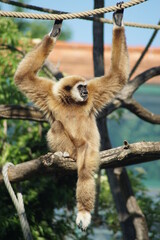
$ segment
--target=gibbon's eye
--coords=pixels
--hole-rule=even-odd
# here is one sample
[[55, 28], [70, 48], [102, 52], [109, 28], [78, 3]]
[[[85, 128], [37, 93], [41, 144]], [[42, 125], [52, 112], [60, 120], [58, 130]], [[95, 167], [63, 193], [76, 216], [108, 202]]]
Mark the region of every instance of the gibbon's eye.
[[80, 90], [87, 87], [85, 86], [87, 85], [80, 84], [76, 87]]
[[72, 87], [68, 85], [63, 88], [67, 91], [70, 91]]
[[80, 84], [80, 86], [79, 84], [77, 88], [79, 89], [83, 88], [84, 85]]
[[86, 85], [81, 84], [77, 86], [78, 90], [81, 91], [86, 92], [87, 90], [87, 85]]

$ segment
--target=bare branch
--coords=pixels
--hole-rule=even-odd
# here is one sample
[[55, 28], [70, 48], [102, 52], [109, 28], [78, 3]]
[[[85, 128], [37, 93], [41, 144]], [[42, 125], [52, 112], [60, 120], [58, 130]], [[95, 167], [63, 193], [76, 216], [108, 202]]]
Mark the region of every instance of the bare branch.
[[[124, 146], [119, 147], [104, 151], [100, 153], [101, 158], [100, 163], [100, 168], [112, 168], [124, 166], [141, 163], [143, 162], [147, 162], [155, 160], [160, 159], [160, 142], [142, 142], [131, 144], [125, 142]], [[18, 164], [15, 166], [9, 168], [9, 178], [11, 182], [17, 182], [25, 180], [37, 176], [51, 174], [55, 174], [60, 173], [63, 177], [63, 174], [72, 174], [76, 173], [76, 163], [73, 159], [67, 158], [59, 158], [55, 157], [52, 153], [49, 153], [43, 156], [42, 156], [37, 159], [22, 163]], [[2, 174], [0, 174], [0, 183], [4, 182], [3, 181]]]
[[132, 96], [134, 92], [144, 83], [148, 80], [158, 75], [160, 75], [160, 66], [156, 66], [158, 67], [154, 67], [149, 69], [135, 77], [135, 78], [127, 84], [131, 85], [133, 87]]
[[54, 66], [52, 62], [47, 59], [46, 59], [43, 65], [43, 67], [47, 68], [47, 69], [50, 73], [52, 76], [53, 77], [57, 79], [58, 81], [59, 79], [64, 77], [63, 73], [59, 71], [59, 66]]
[[16, 105], [0, 105], [0, 119], [18, 119], [29, 120], [41, 122], [47, 121], [44, 118], [42, 114], [37, 108], [33, 107]]
[[20, 50], [17, 48], [11, 45], [5, 44], [1, 44], [0, 46], [2, 46], [2, 50], [8, 50], [6, 49], [13, 51], [15, 51], [19, 53], [23, 56], [25, 55], [25, 52]]
[[[136, 70], [138, 66], [139, 66], [141, 62], [148, 50], [152, 43], [158, 32], [158, 31], [156, 28], [153, 33], [146, 46], [141, 54], [141, 55], [132, 69], [130, 73], [130, 77], [128, 78], [132, 78], [131, 77]], [[158, 25], [160, 25], [160, 21], [159, 20]]]
[[124, 87], [116, 96], [105, 108], [102, 113], [99, 114], [98, 117], [99, 118], [106, 116], [107, 116], [117, 109], [121, 107], [122, 107], [123, 102], [125, 102], [129, 97], [130, 99], [132, 95], [135, 88], [134, 85], [131, 84], [131, 82], [128, 82]]
[[[160, 66], [158, 67], [156, 67], [149, 69], [135, 77], [133, 80], [128, 82], [124, 87], [117, 95], [106, 107], [103, 111], [104, 112], [100, 113], [98, 117], [102, 117], [107, 116], [117, 109], [121, 107], [122, 107], [126, 108], [140, 117], [142, 115], [138, 115], [136, 111], [134, 112], [132, 108], [130, 110], [129, 105], [130, 100], [131, 102], [131, 98], [136, 90], [145, 82], [151, 78], [156, 76], [159, 75], [160, 75]], [[153, 120], [150, 120], [149, 122], [153, 121], [153, 123], [156, 123], [154, 119], [154, 116], [157, 116], [148, 111], [148, 118], [146, 117], [143, 118], [143, 120], [147, 121], [153, 116]], [[150, 114], [150, 118], [149, 116]], [[139, 106], [140, 108], [140, 105]]]
[[130, 99], [126, 99], [123, 103], [123, 107], [128, 109], [129, 110], [137, 116], [145, 121], [149, 122], [153, 124], [160, 124], [160, 115], [153, 114], [153, 113], [149, 111], [133, 99], [131, 97]]
[[125, 145], [120, 147], [115, 148], [101, 152], [101, 162], [100, 164], [101, 168], [112, 168], [125, 166], [142, 163], [143, 162], [147, 162], [159, 159], [160, 157], [160, 142], [141, 142], [130, 144], [126, 144], [125, 140]]

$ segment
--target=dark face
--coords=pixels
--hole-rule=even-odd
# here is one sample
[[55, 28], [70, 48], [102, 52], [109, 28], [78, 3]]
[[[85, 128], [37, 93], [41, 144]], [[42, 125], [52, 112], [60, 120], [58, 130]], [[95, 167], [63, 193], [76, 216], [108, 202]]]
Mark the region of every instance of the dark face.
[[81, 84], [77, 86], [77, 88], [81, 97], [82, 97], [84, 101], [88, 98], [88, 94], [87, 85], [86, 85]]

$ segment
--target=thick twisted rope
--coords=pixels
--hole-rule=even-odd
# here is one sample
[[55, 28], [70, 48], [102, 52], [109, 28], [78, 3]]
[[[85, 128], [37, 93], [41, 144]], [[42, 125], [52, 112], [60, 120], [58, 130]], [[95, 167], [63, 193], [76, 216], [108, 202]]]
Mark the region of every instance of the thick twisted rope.
[[106, 7], [92, 10], [88, 11], [81, 12], [77, 13], [59, 14], [40, 14], [30, 13], [18, 12], [14, 12], [0, 11], [0, 16], [7, 17], [26, 18], [34, 19], [57, 20], [62, 20], [79, 18], [84, 17], [97, 15], [105, 13], [112, 12], [118, 10], [122, 8], [128, 8], [147, 1], [149, 0], [132, 0], [129, 2], [123, 3], [121, 7], [117, 6]]
[[[29, 9], [45, 12], [49, 13], [60, 14], [68, 14], [68, 12], [53, 10], [48, 8], [44, 8], [32, 5], [26, 4], [20, 2], [16, 2], [11, 0], [0, 0], [0, 2], [6, 3], [7, 4], [16, 6]], [[127, 26], [136, 27], [140, 28], [153, 29], [160, 30], [160, 26], [151, 24], [142, 24], [138, 23], [124, 22], [124, 25]], [[95, 21], [104, 23], [113, 24], [113, 21], [105, 18], [95, 17], [82, 17], [79, 19]]]
[[15, 206], [16, 209], [19, 217], [22, 229], [24, 237], [25, 240], [32, 240], [32, 237], [30, 229], [25, 212], [25, 210], [24, 206], [22, 192], [21, 194], [20, 189], [18, 193], [17, 194], [17, 198], [10, 183], [8, 177], [8, 167], [13, 166], [15, 166], [11, 163], [6, 163], [3, 167], [2, 169], [2, 173], [5, 185]]

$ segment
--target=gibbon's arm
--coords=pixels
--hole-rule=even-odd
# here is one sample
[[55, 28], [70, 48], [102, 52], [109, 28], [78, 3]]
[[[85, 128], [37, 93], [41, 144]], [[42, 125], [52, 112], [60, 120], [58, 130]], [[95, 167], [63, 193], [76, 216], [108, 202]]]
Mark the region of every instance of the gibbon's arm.
[[61, 25], [56, 22], [55, 23], [53, 29], [49, 35], [45, 36], [41, 42], [29, 53], [25, 56], [25, 58], [21, 61], [15, 74], [14, 79], [16, 84], [22, 92], [26, 94], [26, 96], [34, 102], [44, 113], [49, 118], [51, 112], [49, 108], [49, 102], [52, 96], [53, 99], [53, 97], [52, 90], [54, 82], [48, 79], [39, 77], [38, 78], [37, 73], [42, 66], [45, 60], [53, 48], [56, 41], [60, 33], [60, 29], [57, 30], [57, 25]]
[[[119, 19], [120, 17], [122, 18], [123, 14], [123, 10], [114, 13], [114, 18], [117, 17], [117, 18], [113, 20], [118, 22], [114, 23], [113, 31], [112, 48], [111, 66], [108, 75], [96, 78], [89, 81], [88, 84], [89, 95], [91, 100], [93, 103], [93, 109], [96, 111], [100, 111], [123, 87], [128, 79], [129, 75], [129, 62], [127, 49], [125, 35], [125, 31], [123, 26], [121, 26], [122, 24], [122, 19]], [[120, 22], [119, 24], [118, 19]]]

